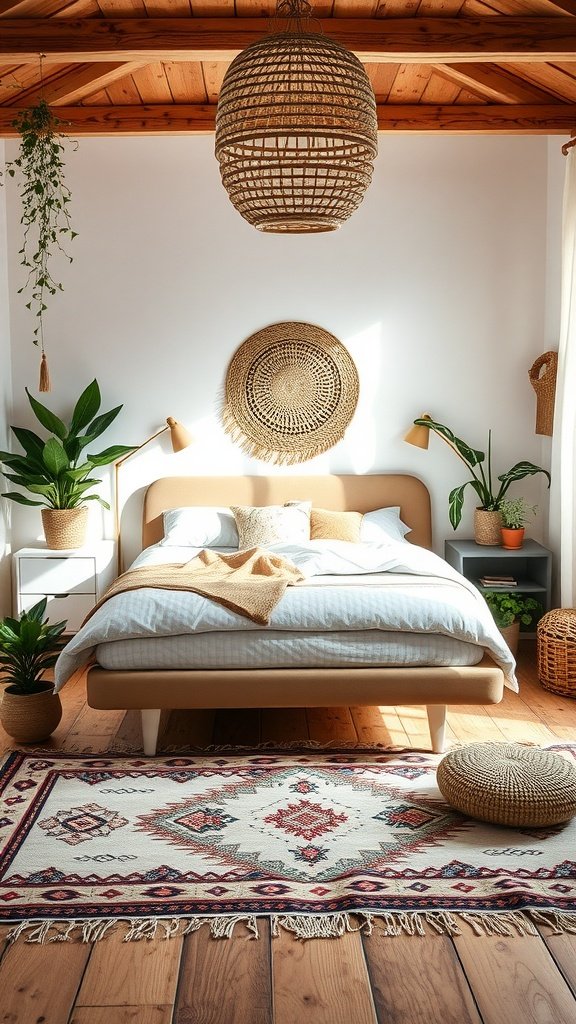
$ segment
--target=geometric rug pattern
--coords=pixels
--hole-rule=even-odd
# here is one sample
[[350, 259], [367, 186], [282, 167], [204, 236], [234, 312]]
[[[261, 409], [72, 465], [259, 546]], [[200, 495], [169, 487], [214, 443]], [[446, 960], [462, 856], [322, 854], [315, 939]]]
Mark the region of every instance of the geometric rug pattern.
[[[437, 756], [412, 751], [365, 753], [255, 753], [159, 757], [10, 753], [0, 774], [0, 920], [14, 922], [229, 918], [246, 915], [316, 915], [450, 912], [458, 914], [543, 910], [572, 915], [576, 912], [576, 822], [545, 829], [514, 829], [486, 824], [465, 817], [447, 805], [436, 786]], [[574, 758], [574, 748], [562, 747], [563, 752]]]

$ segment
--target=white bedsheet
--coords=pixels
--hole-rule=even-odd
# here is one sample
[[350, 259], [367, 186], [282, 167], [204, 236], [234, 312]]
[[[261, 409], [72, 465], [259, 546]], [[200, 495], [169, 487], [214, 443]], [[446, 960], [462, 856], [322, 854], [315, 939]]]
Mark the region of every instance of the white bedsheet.
[[[287, 633], [320, 633], [377, 630], [450, 636], [487, 651], [504, 671], [507, 684], [517, 690], [514, 660], [478, 590], [446, 562], [428, 550], [401, 541], [382, 544], [355, 544], [339, 541], [317, 541], [295, 545], [274, 545], [270, 549], [296, 564], [307, 578], [300, 584], [289, 587], [272, 614], [268, 630]], [[260, 625], [195, 593], [147, 588], [118, 594], [101, 606], [62, 651], [55, 668], [57, 691], [76, 670], [92, 658], [98, 646], [126, 640], [210, 633], [235, 633], [263, 629]], [[164, 563], [168, 554], [171, 562], [182, 564], [195, 556], [197, 549], [154, 546], [141, 553], [133, 566]]]

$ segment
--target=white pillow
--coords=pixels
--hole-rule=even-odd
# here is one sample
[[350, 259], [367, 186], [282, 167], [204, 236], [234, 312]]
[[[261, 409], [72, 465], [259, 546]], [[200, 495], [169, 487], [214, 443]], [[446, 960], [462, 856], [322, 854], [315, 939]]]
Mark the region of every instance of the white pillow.
[[407, 533], [411, 532], [411, 528], [407, 526], [400, 518], [400, 506], [380, 509], [364, 514], [360, 528], [360, 542], [382, 543], [383, 537], [403, 541]]
[[241, 549], [278, 543], [293, 543], [310, 540], [310, 519], [311, 501], [289, 502], [282, 506], [266, 506], [262, 507], [242, 506], [232, 506], [231, 509], [235, 517], [239, 538], [239, 545]]
[[238, 549], [239, 541], [235, 519], [230, 507], [208, 507], [194, 506], [166, 510], [163, 514], [164, 536], [160, 544], [166, 546], [219, 547]]

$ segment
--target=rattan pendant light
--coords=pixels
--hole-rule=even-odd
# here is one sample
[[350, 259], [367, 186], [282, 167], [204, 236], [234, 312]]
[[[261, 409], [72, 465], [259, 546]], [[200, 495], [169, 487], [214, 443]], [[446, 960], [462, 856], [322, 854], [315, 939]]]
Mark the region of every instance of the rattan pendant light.
[[[377, 123], [374, 93], [365, 71], [357, 57], [334, 40], [311, 30], [311, 6], [304, 0], [279, 0], [273, 34], [248, 47], [234, 59], [224, 78], [217, 107], [215, 149], [224, 186], [235, 208], [249, 223], [262, 231], [296, 233], [331, 231], [337, 228], [357, 209], [370, 183], [377, 149]], [[279, 20], [285, 20], [283, 31], [277, 31]]]

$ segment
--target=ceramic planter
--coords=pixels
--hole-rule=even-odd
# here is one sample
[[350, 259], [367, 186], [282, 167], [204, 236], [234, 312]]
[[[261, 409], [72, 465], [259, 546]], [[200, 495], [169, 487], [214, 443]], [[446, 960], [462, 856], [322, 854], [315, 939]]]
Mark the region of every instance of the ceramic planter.
[[12, 692], [14, 687], [9, 686], [5, 688], [0, 709], [0, 720], [5, 731], [18, 742], [27, 743], [36, 743], [46, 740], [59, 724], [62, 714], [62, 708], [59, 696], [53, 692], [53, 683], [47, 682], [41, 692], [24, 695]]
[[511, 529], [503, 526], [501, 528], [501, 546], [506, 549], [518, 549], [522, 547], [524, 538], [525, 531], [524, 527]]

